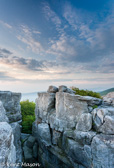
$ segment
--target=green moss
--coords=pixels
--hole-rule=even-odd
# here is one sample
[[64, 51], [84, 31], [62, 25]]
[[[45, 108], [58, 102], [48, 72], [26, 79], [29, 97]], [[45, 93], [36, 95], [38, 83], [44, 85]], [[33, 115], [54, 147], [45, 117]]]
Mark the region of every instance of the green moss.
[[95, 105], [91, 107], [94, 109], [98, 107], [99, 106]]

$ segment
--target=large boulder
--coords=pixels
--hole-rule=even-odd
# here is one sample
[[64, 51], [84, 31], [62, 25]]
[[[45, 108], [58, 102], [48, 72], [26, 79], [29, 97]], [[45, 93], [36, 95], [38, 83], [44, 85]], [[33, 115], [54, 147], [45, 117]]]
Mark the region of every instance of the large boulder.
[[11, 123], [12, 130], [14, 137], [14, 144], [16, 148], [16, 163], [20, 163], [21, 165], [22, 159], [22, 154], [21, 141], [21, 130], [20, 126], [17, 122], [15, 123]]
[[86, 101], [84, 101], [78, 100], [78, 96], [77, 95], [73, 95], [68, 93], [61, 92], [57, 92], [59, 93], [56, 93], [56, 117], [60, 119], [66, 120], [68, 122], [76, 122], [74, 123], [78, 122], [79, 118], [80, 118], [81, 114], [86, 113], [88, 113], [88, 107]]
[[92, 126], [92, 115], [89, 113], [85, 114], [87, 113], [85, 113], [81, 115], [79, 120], [76, 126], [76, 130], [80, 131], [84, 131], [82, 132], [87, 131], [91, 130]]
[[59, 87], [59, 92], [67, 92], [65, 93], [76, 94], [74, 93], [76, 92], [71, 89], [67, 88], [67, 86], [62, 85], [60, 86]]
[[7, 115], [6, 117], [6, 112], [3, 106], [3, 104], [0, 100], [0, 122], [9, 122]]
[[106, 168], [113, 168], [114, 166], [114, 135], [106, 135], [100, 134], [102, 135], [98, 135], [93, 138], [91, 146], [92, 150], [93, 164], [93, 168], [101, 168], [99, 167]]
[[38, 141], [39, 139], [41, 143], [42, 142], [44, 144], [46, 145], [44, 146], [50, 146], [51, 144], [51, 135], [49, 125], [45, 123], [40, 123], [42, 124], [38, 124]]
[[9, 168], [13, 168], [15, 167], [11, 165], [14, 165], [16, 164], [16, 152], [14, 144], [14, 138], [11, 126], [6, 122], [1, 122], [0, 125], [0, 167], [8, 168], [11, 167]]
[[46, 91], [50, 93], [54, 93], [58, 92], [58, 88], [54, 86], [49, 86], [48, 90]]

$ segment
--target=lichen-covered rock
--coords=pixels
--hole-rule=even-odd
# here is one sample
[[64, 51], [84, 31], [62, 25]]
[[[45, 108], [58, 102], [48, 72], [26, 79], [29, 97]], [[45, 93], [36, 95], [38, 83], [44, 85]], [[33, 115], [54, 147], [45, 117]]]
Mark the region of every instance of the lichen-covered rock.
[[98, 135], [94, 137], [92, 143], [91, 147], [92, 149], [93, 165], [94, 168], [101, 168], [99, 167], [106, 168], [113, 168], [114, 166], [114, 135], [106, 135], [100, 134], [102, 135]]
[[50, 93], [54, 93], [58, 92], [58, 88], [54, 86], [49, 86], [48, 90], [46, 91]]
[[16, 162], [16, 152], [15, 147], [13, 141], [14, 143], [14, 137], [13, 135], [11, 126], [6, 122], [0, 122], [0, 167], [8, 168], [11, 167], [9, 168], [14, 168], [14, 166], [10, 166], [14, 164], [15, 166]]
[[38, 140], [39, 140], [44, 144], [46, 145], [44, 146], [50, 146], [51, 144], [51, 135], [49, 125], [45, 123], [40, 123], [42, 124], [38, 124]]
[[81, 131], [85, 132], [83, 131], [87, 131], [91, 130], [92, 126], [92, 115], [89, 113], [85, 114], [87, 113], [81, 115], [79, 120], [76, 126], [76, 130]]
[[0, 122], [9, 122], [7, 115], [6, 117], [6, 112], [1, 101], [0, 102]]

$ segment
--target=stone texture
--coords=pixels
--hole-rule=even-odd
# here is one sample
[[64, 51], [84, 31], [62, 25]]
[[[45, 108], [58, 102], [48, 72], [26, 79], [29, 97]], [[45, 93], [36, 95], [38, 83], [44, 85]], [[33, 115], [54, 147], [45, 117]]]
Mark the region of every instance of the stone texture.
[[58, 147], [61, 142], [61, 132], [59, 132], [55, 130], [53, 130], [52, 135], [52, 144], [54, 145], [58, 145]]
[[8, 91], [0, 91], [0, 102], [1, 100], [6, 111], [6, 114], [9, 119], [10, 124], [12, 122], [16, 122], [22, 119], [21, 112], [21, 108], [20, 104], [21, 94], [19, 93], [15, 93]]
[[38, 93], [37, 105], [37, 109], [36, 107], [35, 111], [37, 118], [40, 118], [44, 120], [45, 122], [47, 119], [48, 112], [49, 114], [50, 112], [54, 107], [55, 109], [55, 93], [48, 93], [44, 92], [42, 93]]
[[59, 92], [67, 92], [65, 93], [76, 94], [74, 93], [76, 92], [71, 89], [67, 88], [67, 86], [62, 85], [60, 86], [59, 87]]
[[50, 146], [51, 144], [51, 137], [49, 125], [45, 123], [40, 123], [42, 124], [38, 124], [38, 139], [44, 144], [46, 145], [44, 146]]
[[114, 108], [112, 104], [108, 105], [104, 104], [101, 99], [95, 98], [89, 96], [85, 96], [75, 95], [71, 92], [67, 90], [70, 90], [65, 86], [59, 86], [59, 92], [53, 93], [39, 93], [38, 98], [36, 102], [36, 110], [35, 114], [36, 116], [36, 120], [33, 125], [33, 136], [37, 137], [38, 147], [38, 155], [39, 161], [43, 167], [48, 168], [82, 168], [112, 168], [114, 165], [113, 161], [114, 155], [114, 134], [114, 127], [113, 129], [114, 122]]
[[1, 101], [0, 102], [0, 122], [9, 122], [9, 121], [6, 115], [6, 112]]
[[82, 101], [78, 100], [76, 95], [74, 95], [67, 93], [58, 92], [57, 94], [56, 92], [56, 116], [57, 118], [67, 120], [69, 122], [74, 122], [76, 123], [80, 117], [81, 114], [86, 113], [88, 112], [87, 103], [84, 101]]
[[93, 165], [94, 168], [98, 168], [102, 167], [103, 168], [113, 168], [114, 166], [114, 135], [104, 135], [100, 134], [102, 135], [98, 135], [93, 138], [92, 145], [91, 144], [92, 149]]
[[113, 117], [109, 116], [105, 116], [103, 125], [101, 125], [100, 129], [99, 127], [99, 132], [101, 132], [105, 134], [114, 134], [114, 115]]
[[33, 157], [37, 159], [38, 155], [38, 145], [36, 141], [33, 147]]
[[92, 126], [92, 115], [89, 113], [85, 114], [82, 114], [76, 126], [76, 130], [81, 131], [87, 131], [91, 130]]
[[54, 86], [49, 86], [48, 90], [46, 91], [50, 93], [54, 93], [58, 92], [58, 88]]
[[33, 148], [33, 146], [36, 140], [35, 137], [31, 136], [29, 136], [29, 137], [26, 144], [28, 146], [26, 147]]
[[2, 167], [7, 168], [13, 168], [15, 167], [9, 165], [14, 164], [16, 163], [16, 152], [15, 147], [13, 141], [14, 141], [14, 137], [13, 135], [11, 126], [6, 122], [0, 122], [0, 166], [1, 168], [3, 164], [4, 166]]
[[92, 131], [86, 132], [78, 131], [74, 131], [74, 135], [73, 133], [74, 137], [74, 139], [81, 144], [82, 144], [85, 145], [83, 144], [91, 145], [92, 140], [93, 138], [96, 134], [97, 133]]
[[21, 143], [20, 138], [21, 140], [21, 132], [20, 125], [17, 123], [12, 123], [11, 125], [13, 134], [14, 136], [14, 144], [16, 148], [16, 163], [20, 163], [21, 165], [22, 159], [22, 154]]
[[75, 140], [68, 139], [68, 144], [66, 148], [66, 152], [68, 155], [71, 161], [72, 160], [74, 162], [79, 163], [77, 164], [82, 164], [84, 166], [88, 168], [91, 168], [92, 163], [92, 159], [90, 158], [92, 158], [91, 153], [91, 147], [87, 145], [83, 146], [82, 146], [77, 142], [73, 141]]
[[92, 111], [93, 120], [93, 124], [95, 125], [93, 125], [96, 130], [98, 130], [102, 124], [103, 124], [105, 115], [108, 114], [108, 110], [103, 108], [99, 109], [100, 108], [97, 108]]
[[33, 156], [32, 153], [32, 149], [26, 146], [23, 147], [24, 157], [24, 161], [28, 163], [30, 163], [34, 162]]

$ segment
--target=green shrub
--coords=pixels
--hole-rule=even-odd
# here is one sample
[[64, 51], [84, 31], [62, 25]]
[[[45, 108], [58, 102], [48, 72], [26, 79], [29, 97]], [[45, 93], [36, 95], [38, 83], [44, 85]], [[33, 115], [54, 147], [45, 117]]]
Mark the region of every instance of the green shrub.
[[70, 88], [76, 92], [76, 94], [83, 96], [90, 96], [98, 98], [102, 98], [101, 97], [99, 93], [87, 90], [82, 90], [84, 89], [80, 90], [81, 89], [74, 87], [72, 87]]
[[31, 134], [32, 132], [32, 124], [35, 120], [35, 111], [34, 113], [35, 109], [35, 103], [33, 102], [29, 102], [29, 100], [24, 101], [20, 102], [21, 107], [22, 119], [22, 131], [23, 133], [27, 133]]

